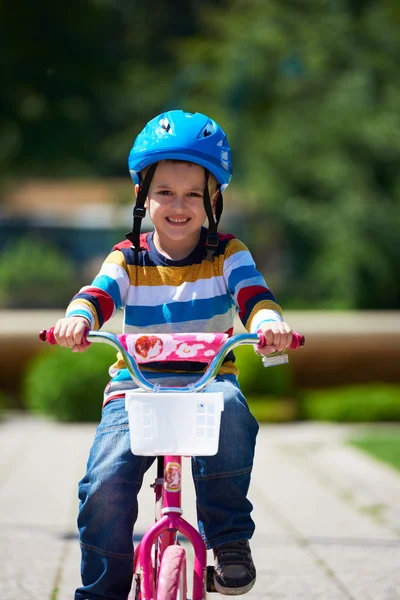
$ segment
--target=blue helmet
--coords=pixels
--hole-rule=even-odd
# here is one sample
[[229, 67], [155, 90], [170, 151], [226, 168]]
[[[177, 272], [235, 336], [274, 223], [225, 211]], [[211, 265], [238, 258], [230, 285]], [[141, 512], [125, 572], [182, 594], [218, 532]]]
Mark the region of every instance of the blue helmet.
[[215, 121], [200, 113], [190, 113], [179, 110], [172, 110], [161, 114], [151, 120], [137, 137], [130, 152], [128, 162], [130, 174], [135, 184], [140, 184], [140, 172], [146, 167], [161, 160], [173, 159], [191, 162], [201, 165], [215, 176], [222, 192], [228, 187], [232, 174], [231, 151], [224, 131]]

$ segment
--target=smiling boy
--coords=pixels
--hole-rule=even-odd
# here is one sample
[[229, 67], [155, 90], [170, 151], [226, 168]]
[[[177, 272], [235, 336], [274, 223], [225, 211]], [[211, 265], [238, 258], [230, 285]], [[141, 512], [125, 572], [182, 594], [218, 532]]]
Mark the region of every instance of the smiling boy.
[[[256, 267], [248, 249], [231, 234], [219, 234], [217, 229], [223, 206], [222, 193], [229, 183], [232, 175], [231, 154], [226, 135], [219, 125], [204, 115], [170, 111], [151, 120], [136, 139], [129, 157], [129, 166], [136, 193], [133, 227], [126, 240], [116, 245], [92, 283], [78, 292], [67, 309], [66, 317], [57, 322], [54, 333], [58, 343], [79, 352], [88, 349], [81, 339], [86, 328], [99, 328], [120, 308], [124, 309], [124, 333], [202, 333], [225, 332], [232, 336], [236, 312], [249, 332], [263, 332], [267, 345], [258, 351], [266, 355], [290, 346], [292, 331], [282, 319], [280, 307]], [[125, 391], [134, 386], [120, 358], [110, 369], [112, 379], [105, 392], [102, 416], [89, 457], [86, 473], [79, 485], [80, 504], [78, 522], [82, 555], [82, 586], [76, 590], [75, 600], [126, 600], [132, 581], [132, 530], [137, 518], [137, 496], [144, 474], [154, 459], [131, 454], [124, 400]], [[208, 548], [212, 548], [215, 556], [214, 582], [218, 592], [228, 595], [244, 594], [254, 586], [256, 573], [248, 543], [255, 529], [251, 516], [252, 506], [247, 497], [253, 463], [258, 424], [249, 410], [238, 383], [232, 351], [226, 358], [217, 376], [205, 391], [223, 391], [224, 398], [218, 455], [192, 458], [199, 529]], [[156, 363], [146, 364], [146, 377], [167, 385], [185, 385], [197, 379], [206, 366], [202, 362]], [[148, 209], [155, 231], [140, 235], [140, 225]], [[203, 226], [207, 217], [208, 229]]]

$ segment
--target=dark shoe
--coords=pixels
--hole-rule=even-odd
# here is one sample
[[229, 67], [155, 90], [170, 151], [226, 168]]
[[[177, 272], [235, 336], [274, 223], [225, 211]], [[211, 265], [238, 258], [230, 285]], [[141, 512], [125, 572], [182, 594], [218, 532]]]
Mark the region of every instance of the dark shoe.
[[246, 539], [219, 545], [213, 549], [215, 561], [214, 572], [214, 582], [216, 590], [220, 593], [226, 595], [239, 595], [247, 593], [254, 585], [256, 576], [256, 572], [252, 558], [248, 540]]

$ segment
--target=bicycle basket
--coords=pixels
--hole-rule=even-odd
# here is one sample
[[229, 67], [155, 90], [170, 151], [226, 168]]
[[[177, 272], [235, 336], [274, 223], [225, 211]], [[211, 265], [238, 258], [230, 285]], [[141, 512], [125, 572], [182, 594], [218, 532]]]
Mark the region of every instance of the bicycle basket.
[[130, 434], [131, 450], [135, 455], [161, 456], [166, 455], [197, 456], [213, 455], [217, 453], [218, 448], [221, 414], [224, 404], [222, 392], [208, 393], [149, 393], [135, 390], [127, 392], [125, 405], [128, 412]]

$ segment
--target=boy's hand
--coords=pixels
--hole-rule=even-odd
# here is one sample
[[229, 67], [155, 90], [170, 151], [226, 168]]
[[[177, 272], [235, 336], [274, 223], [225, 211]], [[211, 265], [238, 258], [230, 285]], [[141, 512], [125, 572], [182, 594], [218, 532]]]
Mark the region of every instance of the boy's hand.
[[88, 348], [89, 344], [84, 342], [83, 335], [86, 329], [90, 328], [90, 324], [86, 318], [77, 316], [79, 317], [69, 317], [58, 320], [54, 328], [54, 336], [58, 344], [62, 346], [71, 348], [73, 352], [83, 352]]
[[290, 327], [287, 323], [278, 321], [279, 322], [270, 322], [261, 324], [259, 330], [265, 336], [266, 345], [260, 347], [258, 345], [256, 349], [259, 354], [266, 356], [275, 352], [279, 352], [283, 351], [290, 346], [292, 339], [292, 331]]

